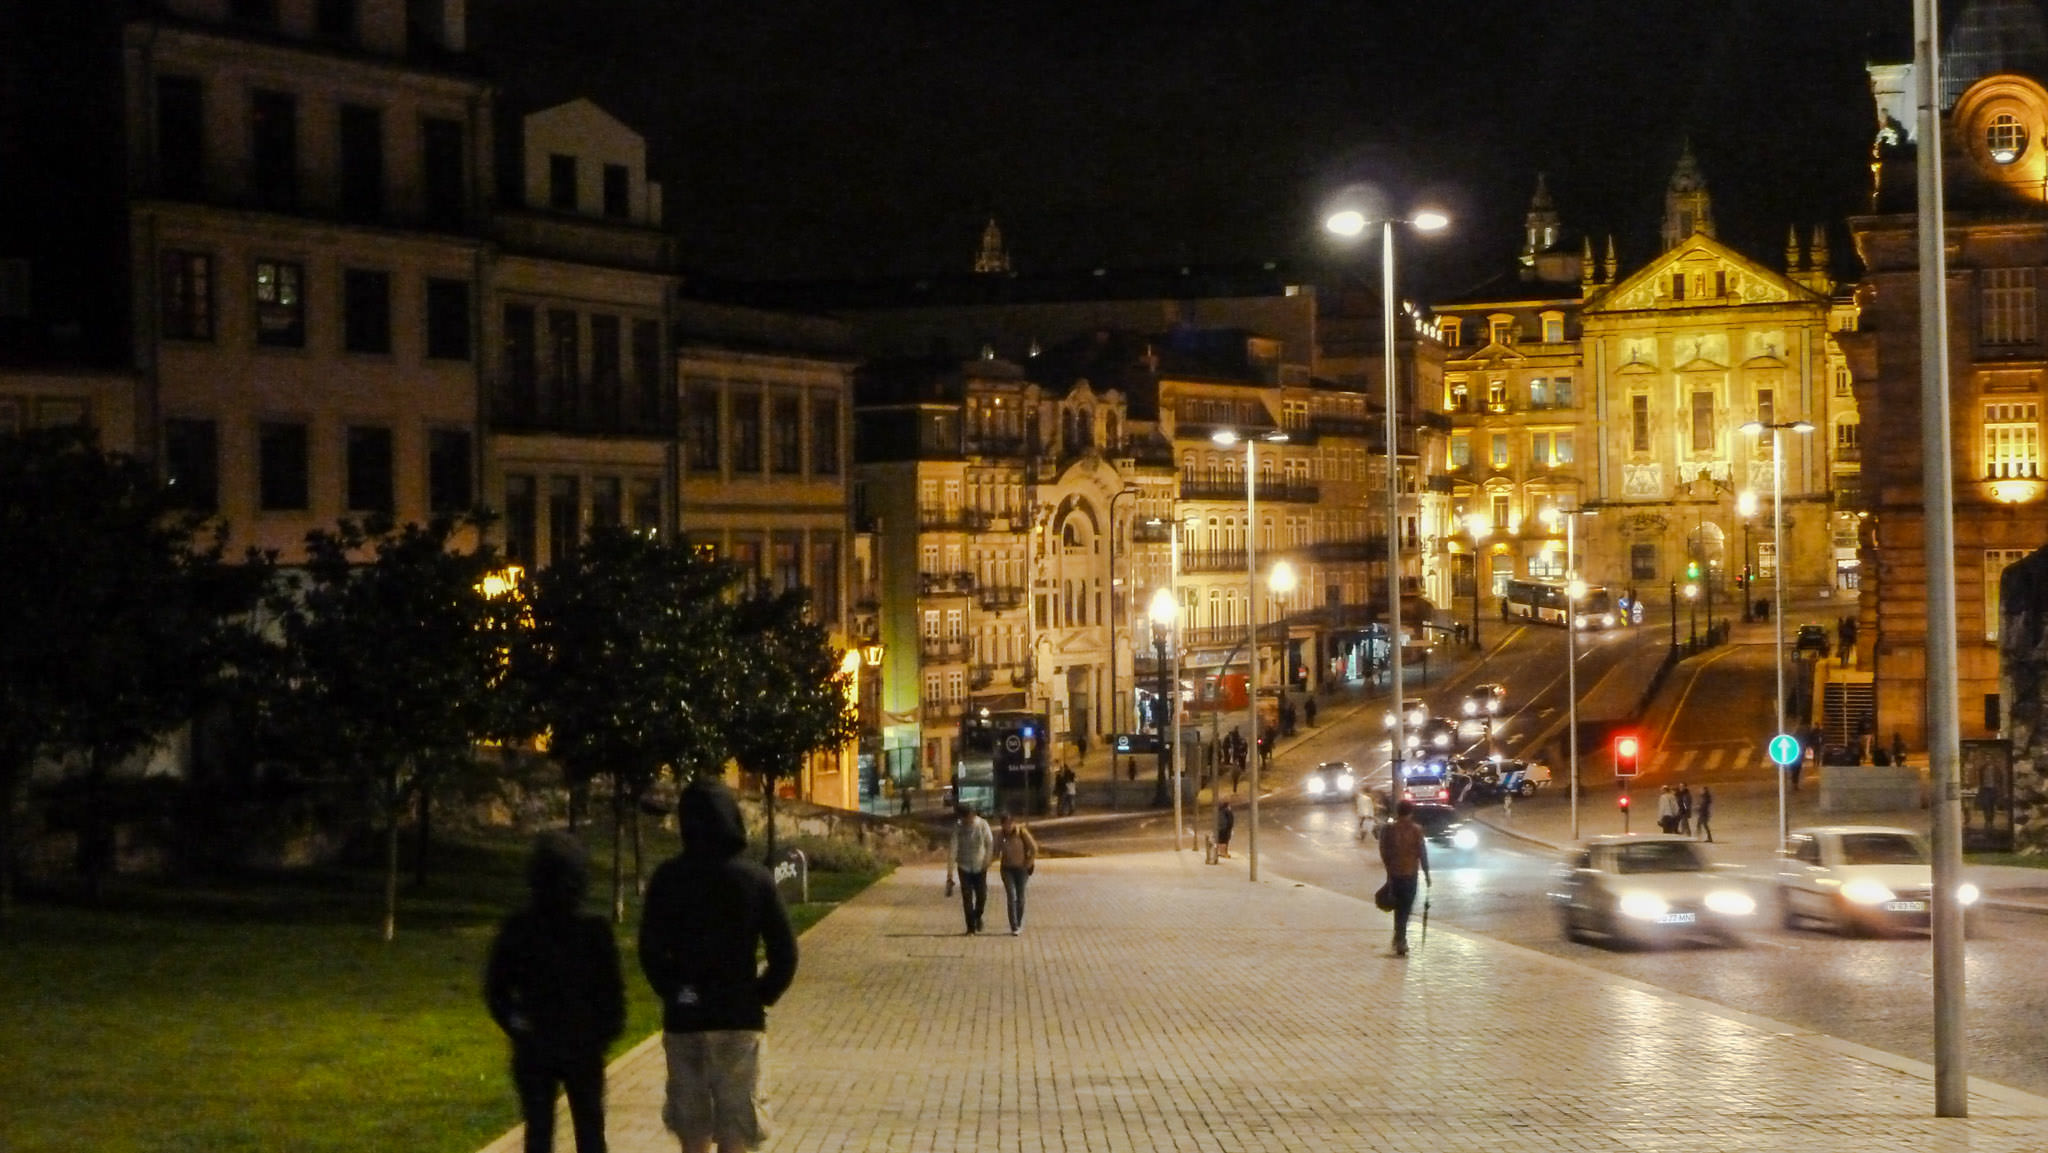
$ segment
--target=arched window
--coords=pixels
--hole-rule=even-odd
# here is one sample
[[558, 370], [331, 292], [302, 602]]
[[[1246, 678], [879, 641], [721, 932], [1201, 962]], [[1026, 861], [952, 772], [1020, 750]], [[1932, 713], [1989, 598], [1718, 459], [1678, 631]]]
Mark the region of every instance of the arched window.
[[2026, 126], [2016, 117], [2010, 113], [1999, 113], [1992, 118], [1985, 130], [1987, 147], [1994, 162], [2000, 165], [2011, 165], [2025, 152], [2028, 142]]

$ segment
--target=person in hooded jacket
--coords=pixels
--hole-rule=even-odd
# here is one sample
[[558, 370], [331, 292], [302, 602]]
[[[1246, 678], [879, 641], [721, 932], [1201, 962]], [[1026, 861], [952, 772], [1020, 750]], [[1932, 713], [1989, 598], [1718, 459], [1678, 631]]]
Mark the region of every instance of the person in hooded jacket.
[[625, 1002], [619, 955], [610, 925], [602, 917], [580, 911], [588, 884], [587, 859], [579, 843], [562, 833], [548, 833], [538, 838], [528, 862], [529, 904], [504, 920], [493, 942], [486, 967], [485, 996], [490, 1015], [512, 1042], [512, 1075], [523, 1113], [526, 1153], [551, 1153], [553, 1145], [557, 1087], [566, 1093], [578, 1153], [606, 1153], [603, 1103], [606, 1049], [625, 1027]]
[[[731, 791], [717, 781], [697, 780], [683, 790], [678, 812], [684, 850], [655, 870], [646, 893], [639, 942], [639, 965], [663, 1006], [663, 1043], [669, 1071], [663, 1122], [678, 1137], [683, 1153], [734, 1153], [756, 1147], [766, 1140], [768, 1118], [759, 1083], [767, 1011], [791, 985], [799, 962], [796, 939], [770, 873], [760, 865], [740, 857], [747, 844], [737, 803]], [[757, 962], [757, 948], [765, 952], [765, 968]]]

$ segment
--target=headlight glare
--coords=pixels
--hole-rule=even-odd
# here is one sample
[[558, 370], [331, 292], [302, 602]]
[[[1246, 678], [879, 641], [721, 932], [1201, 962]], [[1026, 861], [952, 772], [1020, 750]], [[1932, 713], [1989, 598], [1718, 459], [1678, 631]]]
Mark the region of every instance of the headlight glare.
[[1870, 880], [1854, 880], [1843, 885], [1841, 891], [1844, 898], [1852, 902], [1863, 905], [1876, 905], [1895, 899], [1895, 894], [1890, 888], [1878, 882]]
[[1716, 890], [1708, 893], [1704, 901], [1707, 908], [1714, 913], [1726, 916], [1747, 916], [1753, 914], [1756, 908], [1756, 901], [1745, 893], [1734, 890]]
[[1623, 915], [1633, 918], [1645, 920], [1653, 920], [1663, 916], [1669, 911], [1669, 905], [1664, 899], [1652, 893], [1638, 891], [1622, 894], [1619, 903], [1619, 910]]
[[1355, 787], [1356, 783], [1355, 779], [1351, 773], [1342, 773], [1337, 777], [1336, 782], [1338, 789], [1345, 791], [1350, 791]]
[[1479, 839], [1476, 833], [1469, 829], [1460, 829], [1452, 835], [1452, 846], [1461, 850], [1470, 850], [1477, 847]]
[[1966, 882], [1959, 885], [1956, 891], [1957, 900], [1964, 906], [1974, 905], [1981, 897], [1981, 893], [1978, 887], [1971, 883]]
[[1325, 781], [1320, 776], [1312, 776], [1307, 779], [1306, 790], [1311, 795], [1320, 795], [1326, 791]]

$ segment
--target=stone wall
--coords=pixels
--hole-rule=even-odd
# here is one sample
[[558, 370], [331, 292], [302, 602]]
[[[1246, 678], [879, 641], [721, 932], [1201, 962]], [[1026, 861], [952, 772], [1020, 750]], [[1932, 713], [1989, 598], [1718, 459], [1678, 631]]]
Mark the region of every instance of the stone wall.
[[2048, 548], [2042, 548], [2007, 568], [2001, 576], [2001, 689], [2006, 733], [2013, 747], [2014, 841], [2016, 850], [2029, 855], [2048, 852], [2048, 764]]

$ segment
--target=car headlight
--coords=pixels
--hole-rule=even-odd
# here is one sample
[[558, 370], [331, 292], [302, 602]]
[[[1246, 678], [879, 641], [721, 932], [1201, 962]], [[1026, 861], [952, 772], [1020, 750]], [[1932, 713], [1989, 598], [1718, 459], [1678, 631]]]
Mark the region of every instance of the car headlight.
[[1471, 700], [1466, 700], [1462, 705], [1462, 710], [1465, 715], [1470, 716], [1476, 715], [1477, 711], [1477, 704]]
[[1756, 908], [1756, 901], [1747, 894], [1736, 890], [1716, 890], [1708, 893], [1703, 902], [1710, 911], [1725, 916], [1747, 916], [1753, 914]]
[[1307, 779], [1306, 790], [1311, 795], [1320, 795], [1326, 791], [1325, 781], [1319, 776], [1312, 776]]
[[1356, 783], [1355, 778], [1349, 773], [1343, 773], [1338, 776], [1336, 780], [1337, 788], [1342, 791], [1350, 791], [1355, 787]]
[[1450, 734], [1439, 732], [1433, 738], [1433, 743], [1440, 747], [1447, 747], [1450, 743]]
[[1389, 713], [1384, 716], [1383, 723], [1384, 728], [1392, 729], [1395, 726], [1396, 720], [1395, 714]]
[[1603, 615], [1601, 619], [1602, 627], [1613, 627], [1616, 623], [1614, 615], [1610, 613]]
[[1479, 840], [1478, 835], [1470, 829], [1459, 829], [1452, 835], [1451, 842], [1454, 848], [1461, 850], [1470, 850], [1477, 847]]
[[1636, 891], [1623, 894], [1620, 899], [1618, 908], [1623, 915], [1633, 918], [1645, 920], [1654, 920], [1666, 914], [1669, 910], [1669, 905], [1664, 899], [1652, 893]]
[[1844, 898], [1855, 903], [1865, 905], [1876, 905], [1895, 899], [1895, 894], [1890, 888], [1878, 882], [1870, 880], [1854, 880], [1843, 885], [1841, 891]]
[[1962, 905], [1967, 906], [1975, 904], [1981, 897], [1981, 893], [1977, 886], [1971, 883], [1966, 882], [1959, 885], [1956, 891], [1956, 898]]

